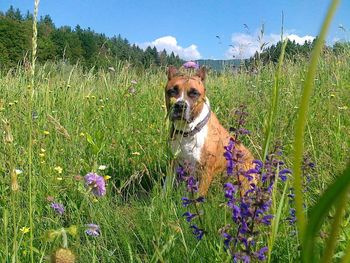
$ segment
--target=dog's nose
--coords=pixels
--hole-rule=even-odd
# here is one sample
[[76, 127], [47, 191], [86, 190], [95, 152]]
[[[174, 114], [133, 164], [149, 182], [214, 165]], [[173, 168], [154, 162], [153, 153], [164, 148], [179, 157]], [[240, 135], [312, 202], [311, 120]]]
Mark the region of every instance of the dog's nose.
[[187, 107], [187, 103], [184, 101], [183, 100], [176, 102], [174, 105], [174, 109], [176, 112], [180, 112], [185, 111]]

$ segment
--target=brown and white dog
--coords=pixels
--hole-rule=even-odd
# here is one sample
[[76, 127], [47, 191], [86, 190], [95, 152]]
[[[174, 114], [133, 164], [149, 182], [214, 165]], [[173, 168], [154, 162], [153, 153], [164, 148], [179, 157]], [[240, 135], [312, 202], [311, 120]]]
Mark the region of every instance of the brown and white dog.
[[[165, 90], [166, 103], [169, 116], [172, 123], [171, 138], [170, 142], [173, 153], [177, 155], [177, 162], [181, 165], [188, 161], [195, 169], [197, 178], [199, 179], [199, 195], [205, 196], [215, 176], [221, 174], [225, 171], [227, 162], [224, 156], [224, 146], [228, 146], [231, 135], [219, 122], [216, 116], [211, 110], [209, 101], [206, 95], [206, 89], [203, 83], [206, 76], [206, 71], [203, 67], [193, 76], [181, 74], [175, 67], [170, 66], [167, 73], [168, 79]], [[242, 162], [235, 168], [246, 170], [253, 168], [253, 155], [241, 144], [236, 145], [243, 155]], [[248, 189], [249, 184], [247, 179], [241, 176], [240, 180], [243, 188]]]

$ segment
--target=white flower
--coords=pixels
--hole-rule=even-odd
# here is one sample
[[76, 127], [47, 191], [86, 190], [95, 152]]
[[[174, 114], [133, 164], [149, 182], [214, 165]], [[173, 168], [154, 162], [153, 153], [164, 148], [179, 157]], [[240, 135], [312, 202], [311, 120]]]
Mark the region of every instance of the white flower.
[[23, 171], [19, 169], [15, 169], [16, 176], [17, 175], [19, 175], [23, 173]]
[[108, 167], [105, 165], [101, 165], [97, 168], [100, 170], [101, 170], [101, 171], [106, 169]]

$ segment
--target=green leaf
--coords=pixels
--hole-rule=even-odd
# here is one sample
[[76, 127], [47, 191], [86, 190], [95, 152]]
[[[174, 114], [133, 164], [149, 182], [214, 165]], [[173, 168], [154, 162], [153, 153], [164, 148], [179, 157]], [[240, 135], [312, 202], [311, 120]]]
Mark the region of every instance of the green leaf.
[[309, 219], [305, 232], [303, 239], [303, 245], [302, 258], [303, 262], [315, 262], [314, 259], [315, 254], [314, 251], [315, 238], [319, 231], [326, 216], [333, 205], [338, 206], [339, 199], [343, 197], [346, 192], [349, 191], [350, 185], [350, 162], [343, 173], [343, 174], [338, 177], [326, 190], [319, 200], [310, 210]]

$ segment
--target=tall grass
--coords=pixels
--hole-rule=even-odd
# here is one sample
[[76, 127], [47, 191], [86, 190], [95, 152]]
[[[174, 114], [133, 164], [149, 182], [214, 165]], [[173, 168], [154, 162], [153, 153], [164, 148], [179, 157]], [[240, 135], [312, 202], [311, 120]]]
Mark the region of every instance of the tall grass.
[[[6, 143], [0, 145], [0, 197], [0, 212], [4, 234], [0, 236], [0, 257], [3, 262], [44, 262], [60, 245], [62, 239], [48, 238], [48, 234], [52, 234], [76, 225], [78, 229], [78, 236], [68, 236], [69, 246], [79, 258], [79, 262], [211, 262], [215, 261], [229, 262], [230, 258], [218, 233], [211, 231], [200, 243], [195, 240], [182, 216], [184, 209], [181, 205], [182, 188], [175, 188], [163, 197], [162, 178], [172, 172], [171, 154], [167, 146], [168, 135], [163, 90], [166, 80], [165, 69], [149, 69], [141, 72], [126, 64], [118, 63], [114, 64], [115, 72], [94, 69], [84, 72], [79, 65], [69, 65], [59, 62], [35, 66], [35, 50], [33, 52], [31, 73], [20, 67], [14, 71], [0, 73], [0, 118], [11, 124], [12, 144]], [[349, 106], [350, 60], [348, 54], [337, 57], [332, 54], [324, 53], [320, 58], [313, 76], [305, 75], [310, 63], [306, 60], [280, 62], [278, 68], [274, 65], [267, 65], [256, 74], [224, 72], [220, 74], [209, 74], [206, 85], [212, 108], [226, 128], [232, 126], [232, 111], [242, 103], [246, 104], [249, 115], [246, 126], [252, 133], [243, 143], [257, 156], [265, 155], [266, 149], [278, 143], [284, 146], [283, 158], [288, 165], [292, 165], [294, 152], [293, 141], [295, 121], [303, 111], [299, 106], [304, 83], [314, 82], [315, 88], [309, 100], [307, 131], [304, 137], [303, 154], [316, 161], [317, 178], [311, 178], [302, 202], [310, 214], [304, 237], [309, 236], [314, 245], [310, 250], [318, 259], [327, 251], [336, 251], [325, 255], [325, 260], [339, 259], [348, 246], [350, 229], [347, 221], [340, 217], [348, 207], [343, 201], [336, 211], [336, 219], [330, 232], [329, 220], [323, 225], [321, 219], [328, 215], [330, 206], [341, 198], [337, 193], [345, 193], [349, 169], [332, 184], [334, 175], [342, 173], [348, 158], [346, 152], [349, 148]], [[290, 206], [287, 201], [288, 184], [279, 186], [274, 193], [275, 224], [271, 233], [267, 233], [257, 242], [264, 243], [270, 240], [269, 261], [274, 262], [294, 262], [298, 260], [299, 239], [295, 232], [296, 228], [287, 221]], [[210, 229], [218, 229], [226, 223], [227, 215], [223, 214], [217, 204], [224, 201], [220, 183], [215, 183], [205, 203], [206, 226]], [[98, 199], [89, 195], [78, 175], [82, 176], [91, 171], [110, 176], [106, 196]], [[87, 222], [101, 225], [101, 236], [94, 238], [84, 234], [84, 226]], [[66, 210], [63, 216], [57, 215], [51, 208], [48, 198], [64, 203]], [[18, 189], [14, 195], [10, 189], [13, 169], [24, 170], [17, 178]], [[9, 131], [3, 121], [0, 131], [4, 133], [5, 142]], [[324, 233], [331, 233], [330, 238], [323, 234], [314, 240], [315, 234], [321, 229]], [[336, 236], [340, 231], [339, 246], [335, 246]], [[302, 240], [304, 248], [308, 248], [308, 240]], [[100, 165], [107, 165], [105, 170], [98, 170]], [[270, 133], [269, 139], [266, 148], [266, 135]], [[269, 125], [266, 134], [266, 115]], [[350, 252], [345, 252], [344, 263]], [[24, 93], [29, 80], [30, 88]], [[30, 227], [28, 235], [24, 227]]]
[[33, 106], [33, 102], [35, 90], [35, 68], [36, 64], [37, 42], [37, 19], [39, 4], [39, 0], [35, 0], [34, 3], [33, 28], [32, 47], [31, 73], [31, 84], [28, 88], [28, 112], [27, 110], [29, 128], [28, 135], [28, 182], [29, 186], [28, 193], [29, 211], [30, 245], [30, 254], [31, 262], [34, 263], [34, 257], [33, 238], [34, 240], [33, 230], [34, 226], [33, 221], [33, 187], [32, 183], [33, 171], [33, 122], [32, 118]]

